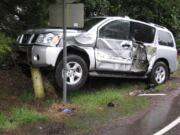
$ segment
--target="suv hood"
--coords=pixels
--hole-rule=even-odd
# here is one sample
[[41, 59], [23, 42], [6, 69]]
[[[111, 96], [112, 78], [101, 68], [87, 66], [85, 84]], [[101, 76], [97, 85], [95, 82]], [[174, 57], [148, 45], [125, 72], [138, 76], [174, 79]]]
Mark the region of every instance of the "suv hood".
[[[57, 28], [43, 28], [41, 29], [30, 29], [25, 32], [25, 34], [34, 34], [49, 33], [59, 33], [60, 35], [63, 34], [63, 29]], [[84, 32], [85, 31], [73, 29], [67, 29], [66, 33], [67, 35], [67, 37], [76, 36]]]

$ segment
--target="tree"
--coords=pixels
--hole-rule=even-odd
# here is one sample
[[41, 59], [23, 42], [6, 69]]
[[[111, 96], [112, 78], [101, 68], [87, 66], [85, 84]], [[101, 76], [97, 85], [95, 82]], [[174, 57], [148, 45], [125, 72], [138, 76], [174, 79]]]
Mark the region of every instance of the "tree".
[[82, 1], [85, 5], [85, 13], [86, 17], [103, 15], [112, 16], [128, 16], [132, 18], [148, 22], [158, 23], [157, 24], [165, 26], [171, 30], [176, 36], [180, 31], [180, 15], [179, 17], [180, 11], [180, 1], [178, 0], [169, 1], [165, 0], [150, 0], [152, 1], [146, 0], [80, 0], [81, 3]]
[[[180, 0], [150, 0], [152, 1], [146, 0], [80, 0], [78, 1], [84, 3], [85, 7], [85, 17], [100, 16], [124, 16], [126, 15], [132, 18], [148, 22], [151, 22], [168, 27], [173, 33], [177, 35], [180, 31]], [[34, 28], [47, 26], [48, 22], [48, 8], [49, 4], [53, 3], [57, 0], [1, 0], [0, 3], [0, 31], [4, 31], [10, 35], [15, 35], [19, 32], [26, 29], [30, 28]]]
[[103, 16], [108, 14], [108, 9], [110, 8], [110, 4], [108, 0], [80, 0], [78, 1], [84, 3], [85, 7], [85, 17], [98, 16]]
[[13, 0], [1, 0], [0, 3], [0, 13], [1, 11], [0, 18], [0, 30], [8, 34], [9, 35], [13, 36], [17, 35], [20, 31], [30, 28], [34, 28], [39, 27], [46, 26], [48, 21], [48, 7], [49, 3], [53, 3], [55, 0]]

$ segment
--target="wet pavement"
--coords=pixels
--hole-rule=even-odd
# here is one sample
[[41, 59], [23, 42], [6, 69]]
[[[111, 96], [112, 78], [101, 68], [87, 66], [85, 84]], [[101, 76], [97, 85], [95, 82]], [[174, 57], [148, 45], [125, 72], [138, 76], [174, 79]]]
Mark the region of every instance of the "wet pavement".
[[[121, 121], [117, 122], [113, 125], [112, 123], [107, 126], [107, 127], [100, 130], [93, 134], [98, 135], [151, 135], [155, 133], [163, 128], [169, 124], [173, 121], [178, 117], [180, 116], [180, 89], [177, 90], [174, 90], [169, 92], [168, 91], [166, 96], [163, 96], [153, 97], [153, 104], [149, 111], [141, 116], [135, 120], [129, 121], [127, 121], [122, 124], [122, 122]], [[166, 133], [164, 134], [167, 135], [180, 135], [180, 124], [178, 125]]]
[[168, 132], [163, 135], [180, 135], [180, 124], [178, 125]]

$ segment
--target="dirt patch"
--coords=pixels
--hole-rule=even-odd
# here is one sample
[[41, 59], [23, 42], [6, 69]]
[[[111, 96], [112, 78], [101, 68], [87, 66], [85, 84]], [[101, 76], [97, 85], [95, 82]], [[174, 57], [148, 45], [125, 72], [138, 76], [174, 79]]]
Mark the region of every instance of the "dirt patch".
[[9, 70], [0, 70], [0, 92], [4, 92], [2, 91], [6, 90], [6, 93], [11, 93], [11, 95], [16, 94], [18, 92], [22, 92], [22, 90], [29, 88], [31, 88], [31, 79], [27, 77], [17, 68], [13, 68]]

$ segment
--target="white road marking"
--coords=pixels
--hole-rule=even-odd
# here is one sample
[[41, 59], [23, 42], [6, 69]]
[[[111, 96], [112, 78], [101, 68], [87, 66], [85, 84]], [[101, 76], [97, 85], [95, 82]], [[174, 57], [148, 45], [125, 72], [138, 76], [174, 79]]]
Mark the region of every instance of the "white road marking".
[[180, 115], [178, 118], [165, 127], [159, 131], [153, 134], [154, 135], [162, 135], [170, 130], [179, 124], [180, 124]]
[[140, 94], [137, 96], [166, 96], [166, 94], [162, 93], [156, 93], [152, 94]]

